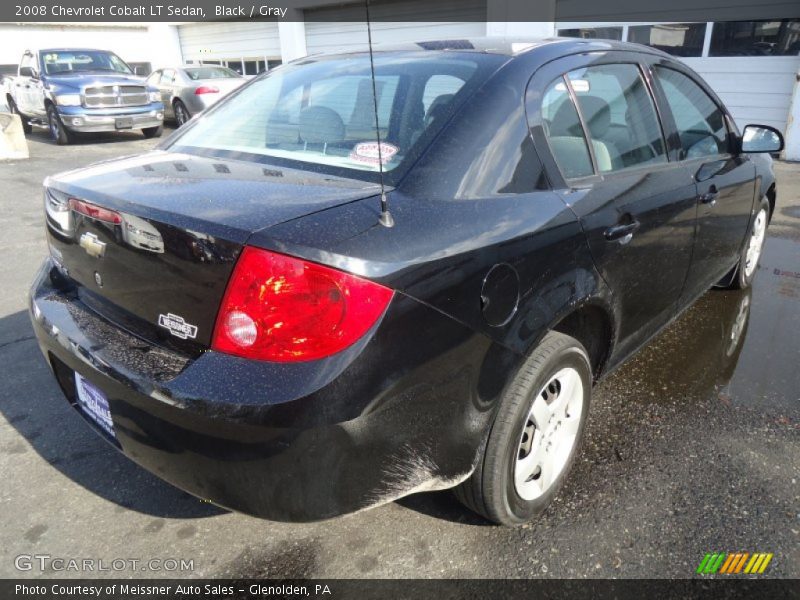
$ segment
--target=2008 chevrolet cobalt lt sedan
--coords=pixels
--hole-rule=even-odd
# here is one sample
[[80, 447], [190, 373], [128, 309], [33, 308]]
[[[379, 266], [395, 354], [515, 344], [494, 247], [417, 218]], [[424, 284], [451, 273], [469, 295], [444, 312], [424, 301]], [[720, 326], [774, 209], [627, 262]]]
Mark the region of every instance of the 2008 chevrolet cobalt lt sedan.
[[38, 342], [68, 401], [104, 437], [138, 464], [196, 496], [239, 511], [275, 520], [320, 520], [393, 500], [413, 492], [454, 487], [465, 505], [497, 523], [515, 525], [539, 516], [557, 492], [574, 461], [586, 424], [593, 383], [612, 371], [711, 286], [743, 288], [752, 284], [777, 195], [769, 153], [782, 149], [781, 134], [766, 126], [746, 126], [741, 133], [720, 100], [692, 70], [660, 51], [625, 43], [552, 39], [526, 43], [486, 39], [393, 46], [369, 52], [305, 58], [256, 78], [166, 140], [154, 151], [61, 174], [45, 181], [44, 200], [49, 254], [31, 289], [30, 310]]

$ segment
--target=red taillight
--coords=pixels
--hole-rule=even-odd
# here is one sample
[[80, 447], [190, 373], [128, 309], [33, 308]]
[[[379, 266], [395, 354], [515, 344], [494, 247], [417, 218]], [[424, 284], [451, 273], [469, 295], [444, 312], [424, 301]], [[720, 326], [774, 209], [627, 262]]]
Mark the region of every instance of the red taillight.
[[347, 348], [363, 336], [383, 314], [393, 295], [392, 289], [328, 267], [253, 247], [245, 247], [234, 269], [218, 315], [212, 342], [214, 350], [248, 358], [279, 362], [296, 362], [324, 358]]
[[198, 86], [195, 91], [195, 95], [198, 95], [212, 93], [219, 93], [219, 88], [212, 86]]
[[94, 219], [114, 224], [122, 224], [122, 218], [120, 214], [114, 211], [74, 198], [69, 198], [69, 206], [71, 210]]

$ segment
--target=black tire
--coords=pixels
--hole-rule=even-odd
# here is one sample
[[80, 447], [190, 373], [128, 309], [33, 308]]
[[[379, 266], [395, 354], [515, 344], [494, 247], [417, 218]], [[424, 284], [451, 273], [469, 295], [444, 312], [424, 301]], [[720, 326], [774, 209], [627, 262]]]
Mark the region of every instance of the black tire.
[[178, 128], [182, 126], [186, 123], [191, 119], [191, 115], [185, 105], [181, 100], [175, 100], [173, 106], [173, 113], [174, 111], [176, 125]]
[[[748, 232], [747, 236], [740, 254], [739, 260], [732, 273], [728, 274], [717, 287], [723, 289], [746, 289], [750, 287], [758, 271], [758, 263], [763, 252], [763, 247], [766, 237], [766, 229], [769, 223], [770, 217], [770, 207], [768, 199], [763, 197], [753, 216]], [[764, 234], [760, 242], [760, 247], [752, 269], [748, 269], [748, 252], [759, 218], [764, 219]]]
[[[586, 424], [591, 397], [592, 375], [588, 354], [581, 344], [572, 337], [556, 332], [549, 332], [526, 360], [504, 393], [493, 424], [473, 475], [454, 490], [457, 498], [470, 509], [496, 523], [511, 526], [523, 524], [540, 516], [555, 497], [567, 476], [579, 450]], [[570, 367], [578, 373], [583, 394], [582, 407], [574, 443], [562, 469], [550, 485], [538, 498], [527, 500], [519, 495], [514, 480], [514, 470], [530, 424], [528, 417], [533, 403], [561, 370]]]
[[67, 145], [73, 142], [74, 138], [73, 134], [65, 127], [54, 105], [48, 104], [47, 109], [48, 125], [51, 138], [58, 145]]
[[163, 126], [161, 125], [156, 127], [144, 128], [141, 130], [145, 138], [157, 138], [162, 136], [163, 130]]
[[9, 95], [8, 100], [9, 108], [11, 113], [19, 115], [22, 123], [23, 132], [26, 134], [30, 134], [32, 131], [32, 126], [29, 119], [22, 114], [19, 110], [14, 100]]

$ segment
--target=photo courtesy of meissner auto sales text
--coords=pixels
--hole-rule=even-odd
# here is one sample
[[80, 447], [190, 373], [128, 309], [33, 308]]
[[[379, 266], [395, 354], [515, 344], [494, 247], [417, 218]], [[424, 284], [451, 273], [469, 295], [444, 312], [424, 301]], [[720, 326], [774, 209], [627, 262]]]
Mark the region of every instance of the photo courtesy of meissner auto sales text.
[[0, 599], [470, 598], [800, 598], [800, 105], [800, 3], [786, 0], [754, 5], [731, 0], [589, 2], [585, 0], [315, 0], [235, 1], [18, 0], [0, 6], [0, 360]]

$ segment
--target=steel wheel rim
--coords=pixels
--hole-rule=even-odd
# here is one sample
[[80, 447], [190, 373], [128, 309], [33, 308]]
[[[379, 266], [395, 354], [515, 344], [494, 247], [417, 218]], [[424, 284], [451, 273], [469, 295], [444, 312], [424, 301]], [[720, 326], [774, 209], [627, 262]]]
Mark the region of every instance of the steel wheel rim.
[[536, 395], [532, 403], [518, 444], [513, 473], [516, 492], [523, 500], [535, 500], [548, 491], [563, 471], [574, 449], [585, 404], [583, 386], [580, 374], [576, 369], [569, 367], [558, 371]]
[[746, 254], [745, 265], [745, 275], [749, 278], [754, 272], [759, 260], [765, 237], [766, 225], [766, 209], [761, 209], [757, 215], [753, 225], [753, 229]]

